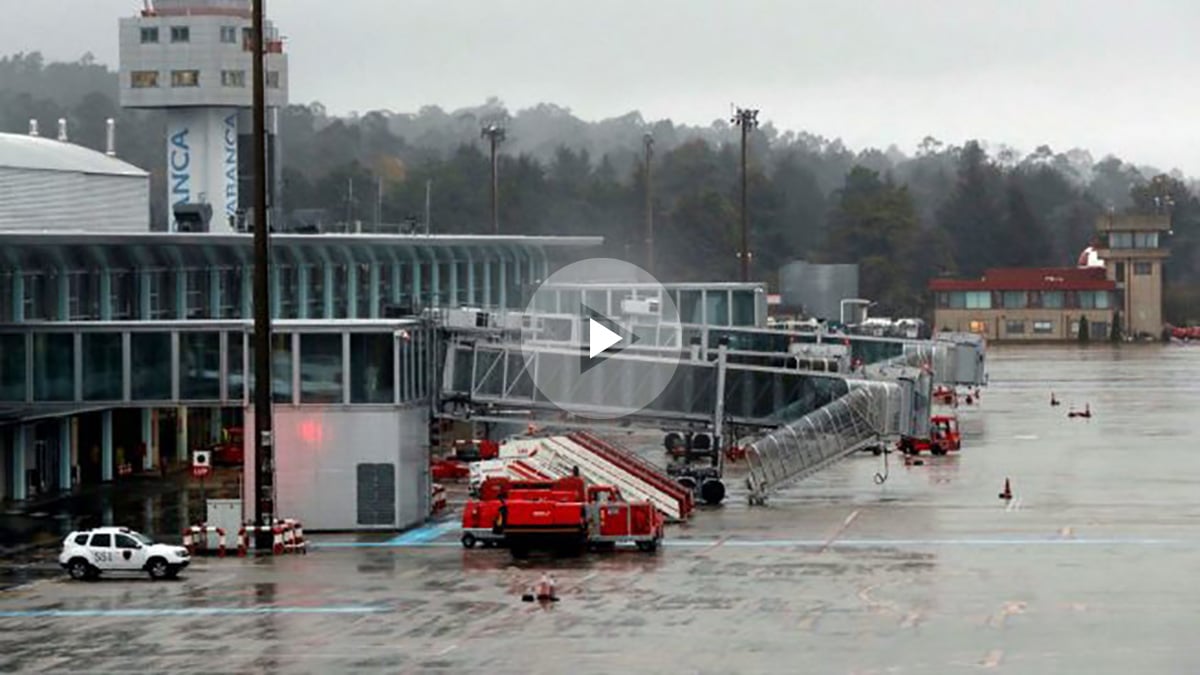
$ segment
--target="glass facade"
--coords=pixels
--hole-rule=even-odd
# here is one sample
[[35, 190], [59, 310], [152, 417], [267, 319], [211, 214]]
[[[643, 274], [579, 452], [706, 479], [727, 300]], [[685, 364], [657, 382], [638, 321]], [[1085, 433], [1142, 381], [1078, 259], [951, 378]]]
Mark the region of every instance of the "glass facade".
[[0, 401], [26, 401], [26, 335], [19, 333], [0, 333]]
[[221, 363], [220, 340], [221, 334], [217, 332], [187, 332], [179, 335], [180, 363], [179, 373], [180, 381], [180, 398], [187, 400], [211, 400], [216, 401], [221, 399], [220, 379]]
[[343, 337], [341, 333], [300, 334], [300, 403], [341, 403], [343, 399]]
[[123, 335], [118, 332], [105, 332], [103, 333], [83, 333], [82, 338], [83, 363], [85, 366], [82, 373], [83, 399], [91, 401], [115, 401], [124, 399], [124, 382]]
[[395, 397], [394, 378], [394, 340], [391, 334], [350, 334], [351, 403], [391, 403]]
[[74, 335], [70, 333], [36, 333], [33, 337], [33, 397], [35, 401], [74, 401], [74, 376], [75, 372], [74, 343]]
[[131, 395], [133, 400], [163, 401], [172, 399], [172, 373], [171, 334], [167, 332], [140, 332], [131, 334]]
[[[396, 306], [418, 311], [428, 307], [466, 304], [493, 309], [502, 303], [509, 308], [520, 308], [531, 289], [531, 280], [548, 276], [548, 264], [531, 250], [514, 253], [501, 249], [478, 246], [468, 252], [452, 247], [433, 247], [420, 252], [376, 250], [366, 253], [334, 255], [329, 252], [285, 255], [272, 253], [277, 260], [272, 269], [273, 317], [277, 319], [329, 319], [386, 317]], [[110, 250], [77, 267], [55, 268], [42, 261], [28, 263], [27, 269], [0, 266], [0, 323], [30, 321], [182, 320], [251, 319], [252, 268], [248, 260], [219, 251], [202, 256], [178, 250], [172, 257], [146, 252], [135, 255]], [[731, 300], [696, 292], [695, 302], [708, 303], [709, 314], [725, 316]], [[748, 300], [732, 308], [739, 321], [749, 317]]]

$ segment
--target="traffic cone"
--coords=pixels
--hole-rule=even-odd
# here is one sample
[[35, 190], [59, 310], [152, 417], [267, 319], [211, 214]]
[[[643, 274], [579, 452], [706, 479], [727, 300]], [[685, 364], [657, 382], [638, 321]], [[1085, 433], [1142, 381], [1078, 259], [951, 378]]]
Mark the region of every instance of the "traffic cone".
[[1011, 500], [1013, 495], [1012, 494], [1010, 482], [1009, 478], [1006, 477], [1004, 484], [1003, 491], [997, 496], [1003, 500]]
[[553, 579], [548, 574], [543, 573], [536, 587], [535, 596], [538, 601], [557, 601], [558, 599], [555, 593], [555, 585]]

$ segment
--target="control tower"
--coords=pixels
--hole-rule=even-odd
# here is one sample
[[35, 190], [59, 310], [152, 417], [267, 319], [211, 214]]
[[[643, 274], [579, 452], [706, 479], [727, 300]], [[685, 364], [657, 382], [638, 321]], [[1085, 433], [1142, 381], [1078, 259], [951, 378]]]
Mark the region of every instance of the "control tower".
[[[238, 196], [252, 194], [252, 36], [251, 0], [147, 0], [139, 16], [120, 19], [120, 104], [127, 108], [165, 109], [167, 118], [166, 147], [166, 183], [171, 231], [190, 230], [226, 232], [246, 229], [249, 201], [244, 207]], [[265, 78], [268, 136], [268, 200], [274, 212], [281, 172], [277, 153], [278, 109], [287, 103], [287, 59], [277, 30], [270, 21], [264, 23]]]

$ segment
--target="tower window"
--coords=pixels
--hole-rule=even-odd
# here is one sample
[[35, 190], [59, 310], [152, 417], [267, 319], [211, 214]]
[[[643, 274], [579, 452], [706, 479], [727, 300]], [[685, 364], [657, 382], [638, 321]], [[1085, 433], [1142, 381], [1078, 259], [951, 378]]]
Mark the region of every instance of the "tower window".
[[140, 30], [140, 42], [144, 44], [147, 43], [159, 43], [159, 29], [156, 27], [142, 27]]
[[269, 71], [265, 73], [265, 84], [267, 88], [278, 89], [280, 85], [279, 71]]
[[220, 26], [220, 42], [227, 44], [236, 44], [238, 40], [238, 31], [236, 26]]
[[195, 87], [199, 86], [199, 70], [173, 70], [171, 73], [171, 83], [172, 87]]
[[246, 87], [246, 82], [245, 71], [241, 70], [222, 70], [222, 86], [227, 87]]
[[171, 32], [171, 43], [185, 43], [190, 42], [190, 28], [186, 26], [172, 26], [170, 30]]
[[155, 88], [159, 86], [158, 81], [158, 71], [131, 71], [131, 88]]

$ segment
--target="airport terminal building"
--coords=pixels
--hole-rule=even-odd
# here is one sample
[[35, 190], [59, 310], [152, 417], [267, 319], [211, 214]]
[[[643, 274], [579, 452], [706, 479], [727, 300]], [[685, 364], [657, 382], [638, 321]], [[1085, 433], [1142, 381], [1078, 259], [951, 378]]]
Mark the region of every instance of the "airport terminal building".
[[[22, 229], [20, 214], [0, 213], [0, 498], [18, 501], [188, 460], [190, 449], [215, 440], [223, 426], [240, 424], [252, 389], [252, 238], [249, 234], [151, 232], [145, 202], [150, 188], [146, 174], [100, 153], [59, 141], [36, 139], [36, 154], [12, 151], [30, 145], [26, 138], [0, 134], [0, 205], [31, 181], [52, 179], [51, 171], [78, 178], [96, 175], [97, 165], [140, 185], [139, 219], [130, 222], [125, 200], [85, 199], [88, 216], [44, 219]], [[530, 289], [561, 263], [581, 256], [602, 241], [595, 237], [275, 234], [271, 241], [271, 311], [276, 323], [272, 359], [278, 445], [293, 442], [306, 451], [279, 456], [279, 512], [289, 510], [288, 485], [298, 491], [323, 486], [325, 497], [354, 505], [352, 479], [343, 494], [330, 488], [329, 475], [355, 472], [354, 462], [392, 465], [392, 506], [367, 505], [370, 526], [398, 528], [424, 518], [427, 512], [427, 427], [432, 383], [432, 331], [420, 317], [425, 309], [465, 306], [493, 309], [521, 307]], [[357, 446], [356, 458], [333, 450], [348, 442]], [[91, 222], [119, 222], [122, 227], [92, 228]], [[380, 430], [363, 437], [364, 427]]]

